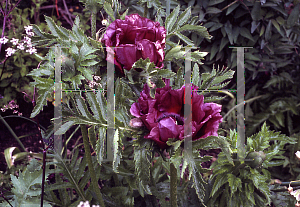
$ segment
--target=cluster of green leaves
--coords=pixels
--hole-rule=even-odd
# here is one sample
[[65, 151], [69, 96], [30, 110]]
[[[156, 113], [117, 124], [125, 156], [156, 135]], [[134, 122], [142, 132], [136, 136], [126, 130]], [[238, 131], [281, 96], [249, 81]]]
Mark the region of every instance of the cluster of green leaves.
[[94, 71], [91, 70], [92, 66], [96, 65], [99, 61], [99, 56], [92, 54], [98, 51], [98, 42], [90, 38], [88, 38], [80, 28], [79, 17], [77, 17], [71, 31], [56, 25], [50, 17], [45, 17], [48, 27], [51, 28], [52, 35], [41, 31], [37, 25], [33, 25], [33, 29], [38, 37], [34, 37], [34, 42], [38, 45], [48, 46], [50, 47], [49, 51], [45, 57], [37, 56], [41, 59], [42, 63], [39, 68], [35, 69], [27, 75], [30, 75], [36, 81], [30, 84], [34, 86], [39, 90], [39, 96], [35, 107], [30, 117], [35, 117], [42, 109], [47, 102], [47, 98], [51, 98], [52, 93], [54, 89], [54, 77], [55, 59], [60, 58], [59, 51], [61, 48], [61, 58], [62, 62], [61, 69], [63, 73], [62, 78], [63, 83], [62, 85], [62, 89], [78, 90], [82, 83], [81, 80], [93, 80], [92, 75]]
[[[6, 196], [10, 199], [10, 204], [6, 202], [7, 201], [1, 203], [1, 207], [2, 206], [8, 207], [12, 205], [17, 207], [26, 206], [36, 206], [36, 207], [40, 206], [41, 185], [42, 181], [43, 169], [42, 171], [41, 165], [36, 159], [32, 159], [27, 166], [27, 167], [23, 172], [19, 171], [19, 175], [18, 177], [14, 175], [10, 174], [12, 183], [13, 186], [12, 191], [10, 196]], [[44, 206], [50, 207], [51, 206], [48, 202], [44, 202]], [[51, 171], [47, 168], [46, 172], [46, 176], [48, 176], [50, 172]]]
[[[259, 133], [252, 136], [247, 139], [247, 144], [245, 148], [246, 153], [236, 148], [238, 140], [238, 135], [235, 131], [231, 131], [226, 140], [231, 144], [233, 163], [230, 162], [223, 152], [220, 153], [217, 161], [212, 164], [213, 174], [210, 180], [208, 189], [210, 189], [210, 198], [207, 204], [210, 206], [263, 206], [266, 204], [270, 204], [270, 196], [271, 196], [268, 185], [271, 180], [271, 175], [267, 168], [282, 165], [285, 159], [282, 155], [284, 152], [284, 145], [288, 143], [292, 144], [296, 143], [295, 139], [286, 136], [278, 132], [270, 131], [265, 122]], [[260, 153], [255, 153], [255, 157], [249, 156], [254, 152], [262, 152]], [[252, 163], [257, 160], [261, 161], [258, 163]], [[264, 155], [263, 159], [260, 159], [262, 154]], [[251, 157], [251, 161], [247, 159]]]

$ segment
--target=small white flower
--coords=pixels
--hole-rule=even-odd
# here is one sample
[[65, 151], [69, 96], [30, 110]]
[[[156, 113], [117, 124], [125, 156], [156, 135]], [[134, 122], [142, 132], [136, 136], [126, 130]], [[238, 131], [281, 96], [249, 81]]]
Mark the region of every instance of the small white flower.
[[295, 154], [298, 159], [300, 159], [300, 151], [297, 151]]
[[8, 41], [9, 40], [5, 37], [1, 38], [0, 39], [0, 44], [6, 44]]
[[27, 35], [31, 37], [32, 36], [34, 36], [34, 33], [32, 32], [27, 32]]
[[90, 207], [89, 202], [87, 201], [85, 202], [81, 201], [77, 207]]
[[31, 45], [31, 38], [27, 36], [24, 37], [24, 41], [27, 45]]
[[32, 47], [27, 50], [25, 51], [28, 52], [31, 54], [36, 53], [36, 49], [33, 47]]
[[24, 43], [19, 43], [21, 44], [18, 44], [17, 48], [21, 50], [22, 50], [26, 49], [24, 47]]
[[8, 57], [15, 53], [16, 50], [11, 48], [7, 48], [5, 51], [7, 52], [6, 57]]
[[13, 39], [9, 41], [13, 43], [13, 45], [17, 45], [19, 40], [20, 39], [11, 38]]
[[30, 26], [24, 26], [26, 33], [30, 32], [33, 27], [29, 25]]

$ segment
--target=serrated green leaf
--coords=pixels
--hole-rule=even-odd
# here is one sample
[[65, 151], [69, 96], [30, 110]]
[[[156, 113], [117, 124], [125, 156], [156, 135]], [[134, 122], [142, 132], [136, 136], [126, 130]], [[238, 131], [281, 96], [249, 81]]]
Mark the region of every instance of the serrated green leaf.
[[189, 38], [184, 35], [183, 35], [180, 33], [175, 32], [173, 33], [187, 44], [193, 46], [194, 46], [194, 45], [193, 41], [189, 39]]
[[114, 135], [113, 145], [114, 147], [114, 153], [113, 164], [113, 168], [114, 172], [118, 173], [118, 168], [117, 170], [119, 163], [120, 165], [120, 160], [122, 157], [121, 151], [122, 147], [119, 138], [120, 140], [119, 136], [119, 132], [117, 128]]
[[99, 104], [100, 109], [102, 117], [106, 122], [107, 120], [107, 114], [106, 116], [107, 111], [106, 108], [107, 102], [104, 96], [103, 95], [101, 90], [98, 90], [97, 95], [96, 93], [97, 101]]
[[215, 181], [211, 192], [210, 197], [213, 197], [218, 190], [227, 182], [228, 182], [226, 175], [225, 177], [224, 174], [220, 174], [218, 175], [217, 176], [217, 177]]
[[183, 75], [182, 70], [180, 67], [177, 72], [177, 76], [175, 80], [175, 87], [173, 87], [177, 89], [181, 88], [181, 87], [184, 83]]
[[39, 91], [39, 95], [37, 99], [36, 105], [34, 107], [32, 112], [30, 116], [30, 118], [33, 118], [40, 113], [43, 109], [43, 107], [47, 105], [47, 97], [49, 97], [49, 96], [53, 90], [54, 86], [53, 88], [54, 83], [53, 85], [48, 87], [48, 89], [40, 89]]
[[178, 18], [177, 24], [179, 25], [177, 26], [181, 26], [183, 25], [187, 22], [191, 15], [191, 7], [189, 7], [181, 14], [180, 15]]
[[175, 59], [182, 58], [184, 55], [185, 53], [186, 52], [181, 50], [182, 46], [180, 45], [177, 46], [172, 48], [167, 52], [165, 56], [165, 60], [172, 60], [172, 58], [177, 58]]
[[62, 125], [54, 134], [55, 135], [59, 135], [63, 134], [75, 124], [75, 121], [68, 121]]
[[199, 85], [200, 81], [200, 75], [199, 75], [200, 73], [199, 68], [197, 63], [195, 63], [193, 68], [192, 77], [192, 83], [197, 86]]
[[80, 66], [84, 66], [88, 67], [96, 65], [96, 64], [99, 62], [94, 60], [88, 59], [86, 60], [84, 60], [80, 62]]
[[165, 23], [165, 27], [167, 31], [167, 34], [169, 34], [172, 30], [175, 23], [178, 17], [180, 9], [180, 5], [178, 5], [166, 19]]
[[201, 203], [204, 204], [205, 189], [204, 184], [206, 184], [202, 177], [201, 173], [200, 173], [202, 168], [200, 164], [195, 162], [194, 159], [193, 159], [186, 153], [185, 155], [184, 153], [184, 158], [187, 159], [187, 160], [189, 167], [190, 171], [191, 169], [191, 173], [193, 180], [193, 187], [196, 191], [196, 193]]
[[106, 129], [104, 128], [99, 128], [98, 139], [96, 143], [96, 148], [95, 150], [97, 155], [97, 159], [100, 166], [102, 165], [102, 163], [104, 155], [105, 148], [106, 136]]
[[60, 38], [64, 40], [68, 40], [69, 38], [69, 34], [68, 30], [65, 29], [65, 28], [57, 26], [51, 17], [45, 16], [45, 19], [49, 28], [49, 29], [54, 36], [55, 34], [55, 36]]
[[228, 182], [231, 189], [231, 196], [236, 192], [238, 188], [241, 188], [242, 183], [240, 178], [235, 176], [236, 175], [230, 174], [229, 174], [227, 176], [228, 178]]
[[113, 21], [115, 21], [114, 10], [113, 12], [112, 6], [113, 5], [109, 4], [106, 0], [103, 5], [103, 7], [105, 11], [110, 17], [112, 20]]
[[148, 185], [150, 177], [150, 164], [151, 164], [148, 159], [147, 154], [148, 154], [146, 149], [144, 148], [134, 148], [134, 158], [136, 174], [137, 174], [139, 182], [138, 181], [139, 187], [139, 191], [141, 195], [143, 195], [145, 190], [149, 195], [149, 193], [152, 194], [150, 189]]
[[206, 28], [202, 26], [198, 25], [191, 25], [187, 24], [181, 27], [177, 30], [176, 29], [177, 34], [178, 32], [187, 31], [193, 31], [200, 35], [202, 37], [207, 39], [211, 39], [212, 37], [208, 32]]
[[94, 125], [89, 128], [88, 129], [88, 136], [93, 149], [96, 149], [96, 136], [95, 129], [95, 125]]

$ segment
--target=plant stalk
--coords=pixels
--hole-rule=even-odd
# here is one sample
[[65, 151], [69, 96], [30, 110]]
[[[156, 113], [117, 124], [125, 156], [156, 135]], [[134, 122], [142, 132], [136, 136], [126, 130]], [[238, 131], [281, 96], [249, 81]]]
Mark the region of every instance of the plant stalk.
[[147, 3], [144, 3], [144, 11], [143, 15], [146, 19], [147, 17], [147, 9], [148, 11]]
[[97, 180], [95, 171], [93, 165], [91, 156], [89, 140], [86, 127], [86, 126], [82, 124], [80, 125], [83, 138], [84, 147], [85, 151], [85, 155], [87, 159], [88, 167], [91, 177], [91, 184], [93, 189], [97, 196], [97, 198], [101, 207], [105, 207], [104, 201], [101, 194], [100, 189], [98, 185], [98, 180]]
[[91, 35], [93, 39], [96, 39], [96, 14], [92, 12], [91, 13]]
[[12, 135], [16, 140], [19, 144], [23, 151], [26, 152], [26, 150], [24, 146], [20, 140], [8, 124], [3, 118], [0, 114], [0, 118], [1, 120], [8, 129]]
[[170, 162], [170, 203], [172, 207], [178, 207], [177, 202], [177, 170], [172, 162], [171, 164]]

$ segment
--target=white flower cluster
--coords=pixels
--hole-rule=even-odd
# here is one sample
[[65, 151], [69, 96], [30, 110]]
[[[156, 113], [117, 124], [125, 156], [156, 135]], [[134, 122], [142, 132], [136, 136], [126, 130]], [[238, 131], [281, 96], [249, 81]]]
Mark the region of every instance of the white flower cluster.
[[[27, 36], [23, 37], [25, 38], [19, 42], [19, 39], [11, 38], [13, 39], [9, 41], [15, 46], [17, 46], [17, 49], [22, 50], [24, 50], [26, 45], [27, 49], [26, 52], [32, 54], [36, 53], [36, 48], [32, 46], [31, 42], [31, 38], [30, 37], [34, 36], [34, 33], [31, 31], [32, 27], [32, 26], [28, 25], [30, 26], [24, 26]], [[6, 51], [6, 57], [8, 57], [12, 55], [16, 52], [16, 49], [10, 48], [8, 48], [4, 51]], [[6, 44], [8, 41], [9, 40], [5, 37], [1, 38], [0, 39], [0, 44]], [[25, 47], [24, 45], [25, 43]]]
[[93, 81], [88, 81], [89, 86], [91, 89], [95, 87], [95, 86], [98, 87], [98, 86], [102, 87], [101, 83], [96, 82], [102, 79], [101, 78], [100, 76], [91, 75], [93, 76]]
[[9, 109], [13, 110], [14, 109], [13, 113], [18, 113], [18, 116], [22, 116], [22, 113], [19, 112], [15, 109], [19, 108], [19, 105], [16, 104], [14, 100], [10, 101], [8, 105], [4, 105], [2, 109], [1, 107], [1, 111], [4, 112]]
[[[90, 206], [88, 201], [85, 202], [81, 201], [77, 207], [90, 207]], [[92, 205], [92, 207], [101, 207], [98, 205]]]

